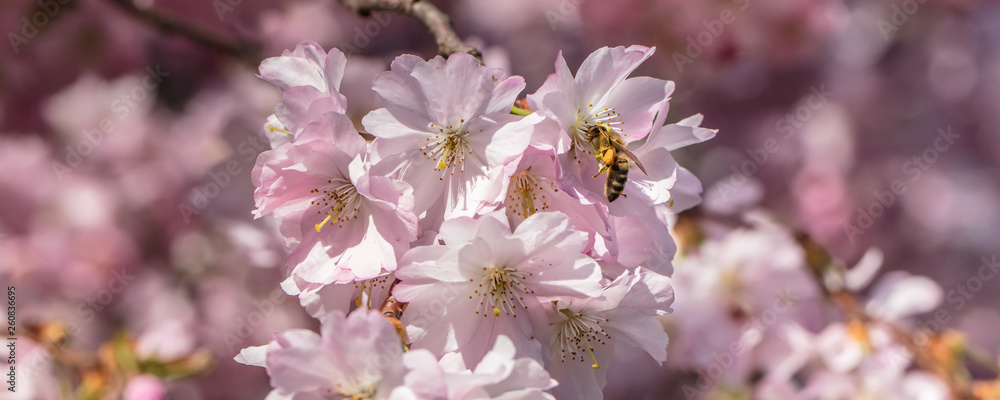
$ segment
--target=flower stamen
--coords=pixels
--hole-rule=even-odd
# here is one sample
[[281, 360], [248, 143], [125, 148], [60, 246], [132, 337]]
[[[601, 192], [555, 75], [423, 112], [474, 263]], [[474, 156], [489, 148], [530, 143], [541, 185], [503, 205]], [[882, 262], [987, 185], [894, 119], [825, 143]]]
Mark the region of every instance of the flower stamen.
[[369, 279], [354, 282], [354, 286], [358, 293], [355, 303], [356, 307], [360, 307], [364, 304], [369, 310], [372, 309], [372, 294], [376, 286], [384, 290], [389, 280], [389, 275], [384, 275]]
[[464, 163], [466, 155], [472, 154], [471, 149], [465, 138], [468, 133], [464, 131], [457, 130], [450, 126], [447, 129], [439, 128], [439, 134], [434, 136], [433, 141], [431, 138], [427, 138], [428, 143], [421, 147], [420, 149], [429, 160], [436, 160], [435, 171], [444, 171], [451, 167], [458, 167], [459, 172], [464, 172]]
[[343, 399], [356, 400], [374, 400], [376, 397], [376, 389], [374, 385], [369, 383], [365, 383], [365, 379], [360, 379], [353, 381], [343, 380], [336, 376], [334, 376], [334, 380], [337, 382], [331, 393], [339, 394]]
[[[523, 219], [528, 218], [539, 210], [544, 211], [549, 209], [547, 199], [539, 179], [532, 175], [529, 167], [528, 169], [520, 171], [511, 177], [508, 192], [508, 207], [514, 214]], [[540, 201], [540, 205], [535, 203]]]
[[316, 205], [322, 207], [316, 213], [322, 215], [325, 208], [326, 216], [321, 222], [315, 225], [316, 232], [320, 232], [322, 227], [328, 224], [331, 226], [336, 223], [341, 228], [343, 223], [357, 218], [357, 213], [360, 207], [362, 197], [358, 194], [356, 189], [351, 182], [342, 178], [328, 180], [327, 185], [312, 190], [311, 193], [321, 195], [318, 199], [311, 202], [312, 205]]
[[[484, 274], [477, 289], [473, 291], [481, 297], [476, 314], [485, 308], [492, 307], [492, 315], [497, 317], [504, 313], [516, 317], [515, 309], [519, 306], [525, 308], [523, 295], [533, 293], [533, 291], [527, 288], [522, 281], [526, 280], [528, 275], [511, 268], [493, 266], [483, 268]], [[483, 317], [488, 316], [484, 312]]]
[[593, 145], [588, 139], [590, 130], [595, 126], [600, 125], [604, 125], [613, 132], [623, 137], [627, 136], [619, 125], [625, 123], [620, 120], [621, 114], [615, 110], [615, 107], [603, 107], [595, 111], [591, 103], [588, 110], [578, 110], [576, 123], [572, 133], [573, 147], [592, 155]]
[[277, 132], [284, 133], [290, 135], [294, 135], [292, 134], [294, 133], [287, 130], [273, 127], [275, 126], [273, 125], [269, 125], [269, 128], [270, 132]]
[[565, 318], [560, 327], [558, 339], [562, 361], [564, 363], [568, 353], [571, 360], [577, 360], [578, 355], [581, 362], [585, 361], [581, 351], [586, 351], [592, 363], [591, 368], [596, 369], [601, 368], [593, 352], [591, 343], [603, 345], [607, 344], [611, 337], [600, 325], [602, 321], [608, 322], [607, 318], [601, 318], [565, 309], [558, 310]]

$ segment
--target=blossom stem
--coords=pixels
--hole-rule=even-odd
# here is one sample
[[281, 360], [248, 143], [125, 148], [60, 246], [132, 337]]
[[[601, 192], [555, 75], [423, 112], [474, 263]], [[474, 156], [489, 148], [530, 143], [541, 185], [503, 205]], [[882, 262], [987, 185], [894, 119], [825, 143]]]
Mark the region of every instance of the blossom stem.
[[256, 69], [262, 58], [255, 47], [248, 43], [230, 41], [204, 29], [185, 23], [180, 19], [148, 9], [140, 8], [130, 0], [106, 0], [110, 3], [139, 20], [151, 25], [164, 32], [174, 34], [185, 37], [198, 44], [215, 49], [227, 55], [240, 60]]
[[463, 42], [454, 30], [450, 18], [443, 12], [428, 1], [418, 0], [340, 0], [344, 5], [359, 15], [366, 16], [379, 11], [411, 15], [425, 25], [435, 39], [441, 55], [446, 57], [454, 53], [463, 52], [473, 55], [482, 62], [482, 55], [478, 49]]
[[389, 289], [390, 294], [382, 304], [379, 310], [393, 325], [399, 338], [404, 351], [408, 351], [409, 347], [409, 339], [405, 328], [399, 320], [402, 316], [408, 303], [400, 302], [394, 298], [391, 293], [393, 288], [400, 282], [397, 278], [391, 285]]
[[[963, 399], [971, 398], [972, 387], [968, 372], [962, 364], [947, 362], [933, 356], [925, 345], [921, 345], [916, 336], [889, 321], [885, 321], [874, 318], [865, 312], [864, 308], [860, 306], [856, 294], [843, 288], [832, 290], [825, 285], [823, 278], [829, 270], [842, 261], [835, 259], [823, 246], [811, 239], [808, 235], [801, 234], [796, 238], [805, 252], [807, 261], [812, 271], [818, 287], [823, 291], [825, 298], [851, 318], [864, 326], [871, 324], [880, 324], [888, 328], [913, 356], [915, 364], [927, 371], [938, 376], [945, 382], [954, 398]], [[946, 334], [938, 332], [934, 332], [929, 340], [939, 340]]]
[[515, 115], [524, 116], [526, 116], [531, 114], [533, 113], [529, 110], [521, 108], [516, 105], [512, 106], [511, 114]]

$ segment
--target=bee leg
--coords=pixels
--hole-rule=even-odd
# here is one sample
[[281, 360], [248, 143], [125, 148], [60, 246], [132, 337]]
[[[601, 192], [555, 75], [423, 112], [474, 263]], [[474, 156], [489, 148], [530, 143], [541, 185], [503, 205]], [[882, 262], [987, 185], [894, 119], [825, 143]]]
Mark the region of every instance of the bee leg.
[[598, 161], [601, 166], [597, 174], [592, 177], [596, 177], [600, 175], [608, 173], [609, 168], [612, 163], [615, 162], [615, 155], [614, 151], [609, 149], [604, 152], [601, 156]]
[[609, 169], [608, 165], [602, 164], [599, 169], [598, 173], [593, 176], [593, 178], [595, 178], [603, 174], [604, 174], [608, 173]]

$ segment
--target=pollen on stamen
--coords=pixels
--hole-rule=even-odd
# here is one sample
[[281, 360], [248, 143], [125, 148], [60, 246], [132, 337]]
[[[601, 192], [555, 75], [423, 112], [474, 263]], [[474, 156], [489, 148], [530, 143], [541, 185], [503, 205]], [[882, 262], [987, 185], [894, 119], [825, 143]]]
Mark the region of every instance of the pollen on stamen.
[[[592, 348], [592, 343], [603, 345], [607, 344], [606, 339], [612, 339], [605, 331], [598, 326], [599, 320], [593, 316], [588, 316], [581, 312], [572, 312], [566, 309], [558, 310], [566, 318], [560, 325], [561, 333], [559, 343], [563, 363], [568, 352], [570, 360], [584, 362], [585, 358], [581, 353], [586, 352], [590, 359], [592, 369], [600, 369]], [[581, 354], [580, 359], [576, 357]]]
[[362, 197], [358, 194], [353, 184], [345, 179], [340, 178], [338, 179], [328, 179], [326, 186], [319, 188], [313, 189], [311, 193], [322, 193], [320, 198], [311, 202], [312, 205], [316, 205], [321, 207], [316, 214], [323, 215], [325, 210], [326, 215], [315, 227], [316, 231], [320, 232], [325, 225], [343, 227], [343, 223], [357, 218], [357, 215]]
[[[534, 293], [518, 279], [524, 275], [520, 272], [508, 267], [491, 266], [485, 269], [479, 285], [484, 290], [481, 292], [477, 290], [473, 292], [480, 295], [479, 306], [476, 311], [476, 315], [480, 315], [480, 311], [490, 310], [494, 317], [504, 314], [516, 317], [516, 310], [519, 306], [524, 310], [523, 294]], [[488, 317], [488, 313], [483, 313], [484, 317]]]

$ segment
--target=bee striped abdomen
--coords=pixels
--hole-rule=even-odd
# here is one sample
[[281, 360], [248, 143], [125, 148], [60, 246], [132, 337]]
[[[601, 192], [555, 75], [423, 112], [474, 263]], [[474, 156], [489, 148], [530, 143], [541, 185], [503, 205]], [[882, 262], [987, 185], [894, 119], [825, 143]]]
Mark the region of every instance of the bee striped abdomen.
[[620, 196], [624, 190], [628, 178], [629, 162], [628, 158], [620, 154], [616, 154], [614, 163], [609, 166], [608, 177], [605, 186], [605, 194], [609, 202], [612, 202]]

